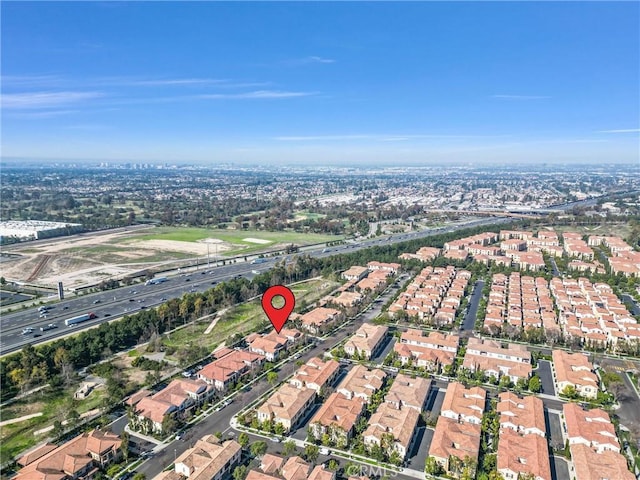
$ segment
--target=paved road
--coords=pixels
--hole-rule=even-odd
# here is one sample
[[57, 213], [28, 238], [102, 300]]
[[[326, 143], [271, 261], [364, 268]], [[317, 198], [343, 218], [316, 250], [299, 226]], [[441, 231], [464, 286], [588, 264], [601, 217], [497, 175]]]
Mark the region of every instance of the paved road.
[[[270, 269], [277, 262], [281, 261], [284, 256], [268, 257], [264, 263], [250, 264], [252, 257], [234, 259], [236, 263], [226, 260], [228, 264], [207, 269], [201, 264], [199, 271], [195, 266], [184, 276], [168, 277], [169, 281], [161, 284], [148, 286], [140, 284], [133, 287], [126, 287], [64, 300], [51, 305], [52, 308], [46, 318], [40, 318], [36, 307], [4, 315], [0, 319], [1, 334], [0, 339], [0, 356], [17, 350], [28, 344], [36, 344], [70, 333], [70, 328], [63, 325], [65, 319], [91, 312], [97, 315], [96, 319], [84, 322], [72, 329], [76, 331], [139, 311], [140, 309], [158, 305], [171, 298], [179, 298], [185, 293], [193, 291], [203, 292], [210, 288], [212, 283], [228, 280], [238, 276], [253, 278], [254, 270], [261, 273]], [[323, 258], [342, 253], [347, 253], [374, 246], [387, 245], [456, 231], [461, 229], [484, 225], [509, 223], [515, 219], [504, 218], [484, 218], [423, 231], [394, 235], [382, 238], [331, 247], [316, 246], [300, 248], [300, 253], [308, 254], [314, 257]], [[45, 326], [52, 322], [59, 327], [41, 333], [40, 328]], [[33, 334], [22, 335], [24, 327], [33, 327]]]
[[460, 331], [472, 331], [475, 325], [479, 303], [482, 297], [482, 291], [484, 287], [484, 280], [478, 280], [474, 286], [473, 292], [470, 298], [468, 305], [467, 312], [461, 326]]
[[631, 313], [635, 315], [640, 315], [640, 307], [633, 297], [628, 294], [622, 294], [621, 297], [624, 302], [629, 308]]
[[546, 431], [549, 439], [549, 445], [553, 448], [560, 448], [564, 446], [562, 431], [562, 425], [561, 420], [559, 414], [553, 412], [549, 412], [547, 408], [544, 409]]
[[556, 480], [570, 480], [569, 467], [566, 459], [562, 457], [550, 456], [550, 464], [551, 468], [552, 478]]

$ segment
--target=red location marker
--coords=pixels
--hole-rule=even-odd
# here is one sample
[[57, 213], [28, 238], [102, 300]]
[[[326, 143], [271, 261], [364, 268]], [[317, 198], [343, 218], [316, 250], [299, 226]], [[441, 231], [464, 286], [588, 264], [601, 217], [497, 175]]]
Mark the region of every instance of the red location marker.
[[[277, 285], [271, 287], [266, 290], [262, 297], [262, 308], [278, 334], [280, 332], [295, 306], [295, 298], [293, 293], [288, 287], [281, 285]], [[275, 308], [272, 303], [273, 298], [280, 295], [284, 300], [284, 306], [281, 308]]]

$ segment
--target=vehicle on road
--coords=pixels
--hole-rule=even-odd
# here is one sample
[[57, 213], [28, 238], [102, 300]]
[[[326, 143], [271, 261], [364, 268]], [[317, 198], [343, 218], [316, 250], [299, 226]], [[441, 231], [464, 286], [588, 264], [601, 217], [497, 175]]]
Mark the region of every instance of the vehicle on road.
[[34, 329], [30, 327], [29, 327], [22, 329], [22, 335], [28, 335], [32, 333], [33, 333]]
[[169, 280], [165, 277], [160, 277], [152, 279], [146, 281], [145, 284], [146, 285], [153, 285], [162, 283], [167, 281]]
[[76, 316], [65, 320], [65, 324], [66, 326], [70, 326], [78, 324], [96, 318], [96, 315], [92, 312], [90, 312], [85, 314]]
[[267, 262], [267, 259], [263, 258], [257, 258], [250, 262], [252, 264], [258, 264]]
[[45, 326], [39, 328], [42, 332], [57, 328], [57, 324], [51, 323]]

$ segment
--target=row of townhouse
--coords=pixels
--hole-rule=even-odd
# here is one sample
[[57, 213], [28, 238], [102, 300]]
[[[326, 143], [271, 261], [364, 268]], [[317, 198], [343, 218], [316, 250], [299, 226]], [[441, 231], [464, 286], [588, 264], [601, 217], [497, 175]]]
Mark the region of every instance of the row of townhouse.
[[595, 260], [592, 262], [588, 262], [581, 260], [575, 259], [571, 259], [567, 265], [567, 269], [572, 271], [585, 272], [589, 271], [593, 273], [602, 274], [606, 273], [604, 266], [599, 261]]
[[399, 373], [382, 403], [371, 417], [363, 434], [363, 442], [369, 449], [375, 445], [386, 449], [386, 453], [389, 457], [395, 452], [401, 459], [405, 459], [415, 441], [415, 433], [420, 414], [425, 408], [431, 384], [430, 380], [419, 377], [413, 378]]
[[206, 435], [196, 441], [195, 445], [184, 452], [175, 460], [173, 470], [164, 471], [154, 477], [153, 480], [220, 480], [230, 475], [234, 467], [240, 463], [241, 457], [241, 445], [234, 440], [222, 441], [214, 435]]
[[510, 392], [504, 392], [499, 395], [498, 409], [500, 426], [496, 465], [497, 470], [505, 480], [516, 480], [526, 473], [536, 480], [552, 480], [545, 424], [543, 403], [539, 398], [531, 396], [522, 398]]
[[582, 397], [591, 399], [596, 398], [599, 389], [598, 384], [598, 377], [593, 371], [593, 366], [585, 354], [579, 353], [571, 353], [561, 350], [553, 350], [552, 355], [552, 371], [555, 383], [557, 393], [564, 393], [568, 387], [573, 388]]
[[593, 250], [582, 238], [581, 234], [574, 232], [564, 232], [562, 235], [564, 252], [570, 257], [576, 257], [585, 260], [592, 261], [595, 255]]
[[[504, 230], [498, 235], [492, 232], [472, 236], [446, 243], [443, 255], [449, 258], [464, 259], [468, 254], [472, 255], [474, 260], [488, 265], [492, 263], [499, 265], [518, 268], [522, 270], [540, 271], [546, 267], [542, 253], [548, 248], [560, 248], [550, 244], [557, 242], [557, 236], [554, 241], [543, 234], [542, 238], [533, 237], [532, 232], [510, 231]], [[499, 245], [494, 245], [498, 240], [502, 240]], [[463, 256], [457, 252], [464, 252]]]
[[583, 343], [598, 344], [603, 347], [609, 346], [614, 349], [619, 342], [636, 342], [640, 340], [640, 326], [608, 284], [602, 283], [592, 284], [587, 278], [581, 277], [577, 279], [564, 278], [564, 279], [555, 278], [551, 280], [550, 289], [554, 297], [559, 313], [559, 322], [566, 338], [577, 337]]
[[170, 416], [179, 420], [184, 420], [190, 417], [194, 410], [212, 396], [215, 390], [212, 386], [201, 380], [183, 379], [175, 379], [167, 387], [154, 394], [144, 389], [128, 399], [126, 403], [134, 408], [135, 415], [130, 419], [131, 427], [144, 433], [163, 433], [163, 424], [166, 418]]
[[334, 308], [322, 307], [317, 307], [302, 315], [293, 313], [289, 316], [290, 320], [299, 324], [301, 329], [306, 331], [313, 335], [320, 335], [330, 330], [343, 321], [345, 317], [342, 311]]
[[276, 361], [284, 354], [293, 347], [299, 344], [302, 340], [303, 336], [301, 332], [295, 329], [282, 329], [278, 334], [275, 330], [263, 335], [256, 333], [250, 335], [245, 339], [248, 345], [249, 351], [261, 355], [265, 357], [267, 361], [272, 362]]
[[461, 250], [470, 245], [478, 244], [485, 246], [495, 243], [499, 240], [499, 235], [494, 232], [485, 232], [479, 234], [451, 241], [445, 243], [443, 247], [444, 250]]
[[206, 365], [197, 372], [197, 378], [214, 387], [217, 392], [225, 392], [230, 388], [244, 376], [249, 374], [258, 372], [264, 363], [265, 359], [264, 355], [236, 349], [223, 348], [213, 353], [214, 360]]
[[326, 400], [309, 422], [309, 433], [319, 441], [326, 434], [334, 444], [342, 448], [346, 448], [355, 431], [355, 426], [375, 392], [381, 389], [387, 376], [385, 372], [378, 369], [370, 370], [361, 365], [356, 365], [348, 373], [336, 389]]
[[274, 424], [280, 423], [287, 432], [296, 428], [312, 407], [318, 394], [330, 387], [339, 373], [339, 363], [333, 360], [323, 361], [317, 358], [313, 358], [299, 368], [287, 384], [280, 386], [257, 410], [257, 419], [261, 422], [270, 421]]
[[620, 453], [620, 446], [612, 423], [608, 414], [600, 409], [585, 410], [574, 403], [563, 404], [563, 415], [566, 428], [566, 437], [569, 443], [572, 461], [570, 474], [577, 480], [599, 480], [603, 479], [634, 480], [635, 476], [628, 470], [626, 458]]
[[496, 341], [471, 337], [468, 342], [465, 355], [463, 360], [462, 367], [470, 371], [474, 372], [478, 370], [482, 371], [488, 376], [493, 376], [499, 379], [503, 376], [507, 376], [514, 383], [521, 379], [527, 380], [531, 375], [532, 371], [531, 360], [531, 354], [527, 349], [525, 345], [508, 343], [504, 344]]
[[399, 256], [400, 259], [410, 260], [415, 259], [419, 260], [423, 262], [429, 262], [433, 260], [438, 257], [441, 253], [441, 249], [434, 247], [422, 247], [414, 253], [404, 253]]
[[432, 372], [441, 373], [446, 366], [452, 366], [454, 362], [457, 352], [459, 343], [459, 336], [455, 334], [448, 334], [440, 332], [429, 332], [428, 334], [421, 330], [413, 329], [409, 329], [402, 333], [399, 341], [394, 344], [394, 349], [403, 365], [413, 365], [427, 370]]
[[610, 267], [613, 274], [621, 274], [627, 277], [636, 276], [640, 276], [640, 252], [633, 250], [635, 249], [621, 238], [616, 236], [590, 236], [588, 239], [588, 245], [592, 246], [603, 245], [607, 247], [611, 252], [611, 256], [607, 259]]
[[358, 355], [367, 359], [373, 358], [384, 346], [387, 339], [388, 327], [384, 326], [376, 326], [371, 324], [363, 323], [356, 331], [346, 342], [344, 346], [344, 350], [347, 355], [352, 357]]
[[324, 465], [320, 465], [314, 466], [308, 463], [298, 456], [286, 458], [272, 454], [265, 454], [261, 459], [258, 469], [250, 469], [245, 480], [336, 480], [336, 473], [327, 469]]
[[81, 434], [58, 446], [49, 442], [27, 452], [17, 460], [17, 464], [21, 467], [14, 480], [90, 480], [95, 477], [98, 472], [121, 457], [121, 439], [113, 433], [95, 430]]
[[453, 266], [443, 267], [429, 267], [425, 268], [418, 274], [407, 288], [389, 308], [389, 313], [393, 315], [403, 311], [410, 316], [425, 320], [431, 320], [436, 324], [441, 325], [453, 323], [471, 275], [470, 271], [457, 269]]
[[544, 327], [545, 332], [556, 331], [560, 332], [549, 288], [546, 279], [539, 277], [521, 276], [519, 272], [514, 272], [507, 276], [499, 273], [493, 276], [483, 325], [486, 330], [493, 333], [499, 332], [507, 325], [519, 329], [517, 330]]
[[428, 454], [442, 467], [447, 474], [456, 477], [460, 476], [461, 472], [460, 465], [464, 462], [470, 460], [477, 465], [480, 447], [481, 423], [486, 404], [486, 391], [480, 387], [466, 388], [461, 383], [453, 382], [448, 385]]

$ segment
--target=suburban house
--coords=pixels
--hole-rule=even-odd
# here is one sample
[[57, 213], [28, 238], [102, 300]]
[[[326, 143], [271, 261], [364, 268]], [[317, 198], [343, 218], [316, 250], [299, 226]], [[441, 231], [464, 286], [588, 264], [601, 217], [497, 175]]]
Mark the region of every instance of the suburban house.
[[316, 397], [316, 393], [313, 389], [305, 388], [297, 388], [289, 384], [284, 384], [269, 397], [257, 410], [257, 417], [260, 422], [271, 421], [275, 424], [280, 423], [284, 427], [286, 432], [296, 428], [298, 421], [303, 418], [312, 406]]
[[459, 422], [450, 418], [439, 416], [429, 449], [428, 456], [434, 458], [437, 463], [441, 465], [444, 470], [447, 474], [459, 477], [461, 472], [460, 466], [466, 460], [478, 461], [480, 447], [481, 425], [463, 422]]
[[119, 459], [121, 442], [120, 438], [114, 434], [97, 430], [93, 430], [75, 437], [59, 446], [48, 443], [30, 451], [18, 459], [17, 463], [22, 467], [14, 478], [18, 480], [60, 480], [91, 479], [102, 468]]
[[362, 398], [365, 403], [369, 403], [372, 395], [377, 391], [381, 389], [387, 376], [385, 372], [379, 369], [368, 370], [364, 365], [355, 365], [349, 372], [336, 389], [337, 392], [350, 399], [356, 397]]
[[535, 434], [544, 437], [546, 436], [546, 430], [544, 414], [544, 408], [542, 400], [533, 396], [526, 396], [522, 398], [511, 392], [504, 392], [499, 394], [499, 401], [497, 405], [497, 412], [499, 413], [500, 429], [501, 435], [504, 430], [509, 429], [524, 435]]
[[327, 470], [324, 465], [320, 465], [313, 467], [298, 456], [291, 457], [287, 459], [271, 454], [265, 454], [262, 459], [260, 470], [250, 470], [245, 480], [335, 480], [336, 476], [335, 472]]
[[283, 329], [278, 333], [274, 331], [262, 336], [258, 335], [251, 336], [251, 340], [247, 339], [250, 351], [265, 356], [267, 361], [272, 362], [276, 360], [292, 345], [296, 343], [301, 339], [302, 335], [298, 330], [292, 329]]
[[522, 474], [531, 474], [535, 480], [552, 480], [551, 473], [548, 444], [546, 438], [538, 435], [520, 435], [508, 428], [505, 432], [500, 434], [500, 439], [498, 444], [497, 463], [497, 471], [502, 475], [505, 480], [518, 480]]
[[416, 409], [408, 407], [395, 408], [394, 404], [383, 402], [372, 416], [369, 421], [367, 429], [363, 432], [363, 442], [369, 447], [374, 445], [378, 445], [383, 447], [387, 446], [387, 454], [391, 455], [393, 451], [397, 452], [401, 459], [404, 459], [410, 450], [414, 440], [414, 435], [420, 414]]
[[350, 356], [357, 354], [362, 356], [366, 359], [370, 359], [376, 355], [384, 343], [389, 328], [385, 326], [377, 326], [364, 323], [345, 344], [344, 349], [345, 353]]
[[486, 402], [486, 390], [479, 387], [473, 387], [468, 389], [461, 383], [457, 382], [453, 382], [448, 385], [441, 409], [441, 416], [462, 422], [477, 424], [481, 424]]
[[366, 277], [370, 270], [366, 267], [360, 266], [352, 266], [341, 274], [341, 277], [349, 281], [354, 281], [356, 282]]
[[419, 413], [424, 410], [429, 394], [431, 384], [431, 380], [420, 377], [412, 378], [407, 375], [398, 373], [383, 401], [392, 405], [397, 409], [404, 408], [413, 408]]
[[496, 341], [471, 337], [469, 340], [462, 367], [474, 372], [478, 370], [482, 371], [488, 376], [494, 376], [497, 378], [504, 376], [508, 376], [512, 382], [516, 383], [519, 378], [527, 379], [530, 377], [532, 369], [531, 364], [531, 354], [524, 345], [514, 344], [508, 344], [504, 347], [500, 342]]
[[553, 350], [552, 354], [553, 364], [552, 370], [556, 384], [556, 392], [563, 393], [567, 387], [573, 387], [578, 394], [585, 398], [596, 398], [598, 391], [598, 381], [597, 377], [593, 371], [593, 367], [587, 356], [581, 353], [571, 353], [560, 350]]
[[575, 403], [567, 403], [563, 405], [563, 413], [566, 426], [566, 435], [570, 445], [581, 444], [585, 445], [592, 449], [597, 453], [608, 451], [620, 452], [620, 446], [615, 431], [614, 425], [611, 423], [609, 415], [603, 410], [598, 408], [589, 410], [585, 410]]
[[302, 328], [315, 335], [323, 333], [329, 329], [344, 318], [343, 313], [337, 309], [324, 307], [318, 307], [301, 316], [299, 320]]
[[584, 444], [575, 444], [570, 447], [572, 462], [570, 472], [575, 480], [600, 480], [604, 479], [627, 480], [635, 480], [635, 476], [629, 469], [627, 465], [627, 459], [621, 454], [614, 451], [608, 450], [598, 453]]
[[319, 394], [323, 388], [331, 386], [337, 377], [339, 373], [340, 364], [336, 361], [331, 359], [326, 361], [314, 357], [296, 371], [293, 376], [288, 382], [296, 388], [308, 388], [313, 390]]
[[333, 392], [323, 404], [310, 421], [309, 426], [310, 433], [319, 440], [326, 434], [337, 445], [343, 448], [347, 447], [349, 439], [352, 437], [356, 423], [364, 411], [365, 403], [361, 397], [356, 397], [348, 398], [339, 393]]
[[234, 466], [238, 464], [241, 458], [241, 445], [233, 440], [223, 442], [214, 435], [207, 435], [196, 441], [193, 447], [188, 449], [176, 459], [173, 470], [166, 471], [157, 475], [153, 480], [221, 480], [231, 473]]
[[186, 379], [175, 379], [168, 386], [153, 395], [142, 398], [135, 406], [135, 417], [132, 421], [132, 426], [146, 433], [154, 432], [163, 433], [163, 421], [168, 415], [182, 419], [188, 417], [195, 408], [200, 405], [211, 396], [213, 390], [205, 381]]
[[444, 334], [440, 332], [431, 332], [427, 335], [421, 330], [410, 329], [402, 333], [399, 342], [394, 343], [394, 349], [403, 365], [411, 364], [415, 366], [424, 368], [430, 371], [439, 371], [447, 365], [452, 365], [458, 348], [459, 337], [454, 334]]
[[265, 359], [264, 355], [254, 353], [242, 350], [228, 349], [224, 349], [225, 351], [217, 353], [217, 359], [206, 365], [197, 373], [197, 377], [208, 384], [214, 386], [216, 390], [224, 392], [244, 375], [259, 371]]

